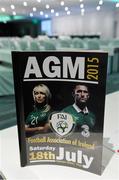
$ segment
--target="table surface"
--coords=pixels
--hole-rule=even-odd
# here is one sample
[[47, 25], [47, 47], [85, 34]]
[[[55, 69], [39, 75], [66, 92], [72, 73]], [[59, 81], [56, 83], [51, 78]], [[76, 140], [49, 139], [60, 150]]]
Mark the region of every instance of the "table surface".
[[[7, 180], [68, 180], [66, 179], [71, 180], [94, 179], [115, 180], [119, 179], [119, 154], [118, 152], [114, 152], [113, 156], [112, 157], [101, 176], [96, 175], [82, 170], [64, 166], [52, 165], [36, 165], [32, 166], [20, 167], [19, 148], [18, 143], [18, 139], [17, 128], [18, 127], [14, 126], [13, 127], [3, 130], [0, 133], [0, 169], [5, 176]], [[114, 146], [113, 149], [109, 149], [107, 150], [111, 152], [113, 151], [117, 151], [119, 148], [119, 91], [114, 93], [113, 93], [106, 96], [106, 107], [104, 129], [104, 137], [108, 139], [109, 139], [109, 143], [113, 143]]]

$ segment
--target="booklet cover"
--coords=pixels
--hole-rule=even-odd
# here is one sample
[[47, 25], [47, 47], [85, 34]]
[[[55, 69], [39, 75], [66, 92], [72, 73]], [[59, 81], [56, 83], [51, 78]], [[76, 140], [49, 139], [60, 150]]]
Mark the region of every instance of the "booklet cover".
[[107, 53], [98, 51], [78, 51], [67, 52], [53, 51], [29, 52], [15, 52], [12, 52], [13, 69], [15, 90], [16, 104], [18, 129], [20, 150], [21, 166], [40, 164], [53, 164], [69, 166], [85, 170], [97, 174], [101, 174], [102, 162], [103, 132], [104, 117], [106, 84], [107, 64]]

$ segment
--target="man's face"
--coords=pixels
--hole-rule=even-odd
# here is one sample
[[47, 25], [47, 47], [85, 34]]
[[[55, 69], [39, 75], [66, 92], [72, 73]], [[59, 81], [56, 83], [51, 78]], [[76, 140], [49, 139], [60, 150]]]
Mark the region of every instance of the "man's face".
[[77, 104], [79, 104], [82, 103], [80, 104], [84, 103], [85, 104], [89, 98], [89, 94], [88, 89], [85, 85], [77, 85], [74, 91], [75, 103]]
[[41, 90], [36, 90], [38, 91], [34, 91], [35, 101], [38, 103], [42, 103], [46, 100], [46, 96], [44, 92]]

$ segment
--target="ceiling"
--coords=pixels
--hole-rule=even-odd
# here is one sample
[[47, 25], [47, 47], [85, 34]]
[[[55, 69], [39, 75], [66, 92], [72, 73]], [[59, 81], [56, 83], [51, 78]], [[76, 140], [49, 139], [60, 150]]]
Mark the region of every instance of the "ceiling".
[[[116, 8], [116, 3], [119, 3], [119, 0], [103, 0], [103, 4], [99, 5], [99, 1], [101, 4], [102, 0], [63, 0], [64, 2], [64, 4], [63, 5], [63, 1], [61, 6], [61, 2], [62, 0], [1, 0], [0, 1], [0, 15], [12, 15], [17, 16], [21, 15], [30, 16], [32, 17], [33, 16], [41, 18], [45, 18], [57, 16], [67, 15], [71, 15], [77, 13], [81, 13], [79, 14], [84, 15], [87, 11], [91, 10], [96, 11], [96, 7], [99, 6], [98, 9], [98, 10], [103, 11], [106, 9], [111, 9], [115, 10], [115, 9], [119, 11], [119, 7]], [[48, 7], [49, 4], [49, 9]], [[80, 5], [82, 6], [81, 8]], [[80, 4], [84, 4], [82, 5]], [[46, 6], [47, 4], [47, 8]], [[51, 10], [52, 8], [52, 12]]]

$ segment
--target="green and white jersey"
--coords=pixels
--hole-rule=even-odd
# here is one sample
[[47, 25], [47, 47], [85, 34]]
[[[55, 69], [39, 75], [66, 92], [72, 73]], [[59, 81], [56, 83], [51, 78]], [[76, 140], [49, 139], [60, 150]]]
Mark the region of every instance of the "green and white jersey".
[[87, 125], [91, 128], [93, 128], [95, 124], [95, 119], [96, 119], [94, 114], [87, 109], [87, 107], [86, 107], [84, 112], [83, 113], [80, 109], [78, 112], [77, 106], [74, 104], [75, 105], [71, 105], [67, 107], [62, 110], [64, 112], [66, 112], [72, 115], [76, 124], [76, 126], [79, 126], [80, 127], [85, 124], [86, 125]]
[[37, 108], [33, 111], [30, 113], [29, 114], [26, 119], [26, 125], [29, 125], [29, 127], [35, 127], [44, 126], [48, 121], [48, 117], [50, 113], [50, 111], [45, 111], [46, 107], [44, 107], [39, 109]]

